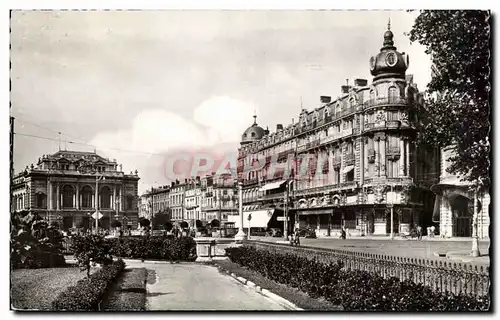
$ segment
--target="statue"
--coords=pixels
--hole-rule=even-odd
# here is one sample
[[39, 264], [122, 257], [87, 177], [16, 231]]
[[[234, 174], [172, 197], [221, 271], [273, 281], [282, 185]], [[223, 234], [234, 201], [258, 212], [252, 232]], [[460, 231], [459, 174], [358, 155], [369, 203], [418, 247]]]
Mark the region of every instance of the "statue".
[[119, 167], [120, 173], [122, 170], [122, 164], [120, 164]]

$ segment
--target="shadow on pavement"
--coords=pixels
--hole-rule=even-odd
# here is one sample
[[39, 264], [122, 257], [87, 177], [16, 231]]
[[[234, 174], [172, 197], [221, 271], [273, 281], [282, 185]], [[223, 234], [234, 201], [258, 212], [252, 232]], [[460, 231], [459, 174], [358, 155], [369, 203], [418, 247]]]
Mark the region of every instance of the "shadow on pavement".
[[153, 297], [166, 295], [173, 294], [173, 292], [161, 293], [163, 292], [153, 292], [151, 293], [147, 293], [147, 297]]

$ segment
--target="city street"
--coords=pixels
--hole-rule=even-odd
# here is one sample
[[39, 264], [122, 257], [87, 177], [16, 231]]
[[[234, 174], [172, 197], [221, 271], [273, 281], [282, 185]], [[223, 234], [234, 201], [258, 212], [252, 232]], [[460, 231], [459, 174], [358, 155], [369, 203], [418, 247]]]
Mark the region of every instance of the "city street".
[[[387, 237], [358, 238], [354, 238], [343, 240], [331, 237], [331, 238], [308, 239], [304, 238], [300, 239], [302, 246], [308, 246], [322, 248], [336, 249], [353, 251], [387, 255], [417, 258], [438, 258], [433, 254], [436, 252], [441, 254], [445, 254], [449, 252], [466, 252], [471, 250], [471, 239], [443, 240], [434, 239], [428, 240], [424, 238], [420, 241], [399, 239], [391, 240]], [[480, 241], [479, 246], [482, 257], [473, 259], [473, 263], [482, 265], [489, 264], [489, 258], [488, 253], [490, 241]], [[257, 240], [273, 242], [283, 241], [283, 238], [271, 237], [251, 237], [252, 240]], [[440, 258], [444, 260], [453, 261], [445, 258]]]
[[165, 263], [151, 263], [131, 262], [127, 261], [127, 268], [146, 268], [152, 276], [148, 276], [147, 293], [147, 300], [146, 304], [147, 310], [163, 311], [170, 310], [218, 310], [236, 311], [243, 310], [262, 310], [267, 311], [286, 310], [285, 308], [262, 295], [246, 287], [231, 277], [220, 273], [216, 267], [190, 263], [171, 264]]

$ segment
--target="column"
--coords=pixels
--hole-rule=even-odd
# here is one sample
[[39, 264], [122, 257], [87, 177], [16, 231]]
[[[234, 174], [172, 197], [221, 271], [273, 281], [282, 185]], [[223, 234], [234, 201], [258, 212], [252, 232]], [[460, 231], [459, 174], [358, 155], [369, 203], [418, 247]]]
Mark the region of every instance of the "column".
[[374, 136], [374, 140], [375, 158], [375, 169], [374, 176], [377, 177], [380, 175], [380, 153], [379, 142], [379, 138], [378, 136]]
[[120, 200], [119, 207], [120, 211], [123, 211], [123, 203], [125, 199], [124, 198], [124, 187], [125, 186], [121, 185], [120, 192], [119, 191], [119, 195], [121, 202]]
[[76, 209], [79, 210], [80, 210], [80, 194], [79, 190], [80, 188], [79, 184], [76, 184]]
[[95, 192], [93, 192], [91, 196], [91, 207], [94, 208], [95, 208]]
[[384, 134], [383, 133], [380, 137], [379, 143], [380, 151], [380, 163], [381, 161], [380, 170], [380, 175], [381, 177], [385, 177], [386, 175], [386, 138]]
[[48, 199], [48, 210], [53, 210], [53, 192], [52, 183], [49, 177], [48, 184], [48, 193], [47, 191]]
[[61, 200], [60, 189], [60, 185], [61, 184], [57, 183], [56, 190], [56, 201], [57, 205], [56, 210], [60, 210]]
[[113, 196], [112, 200], [113, 198], [112, 208], [116, 210], [118, 206], [117, 207], [116, 198], [116, 185], [114, 185], [113, 190]]
[[343, 172], [345, 165], [345, 154], [346, 144], [347, 143], [343, 142], [340, 147], [340, 154], [341, 160], [340, 158], [341, 163], [340, 170], [340, 179], [339, 183], [343, 183], [345, 180], [345, 175]]
[[409, 140], [405, 139], [404, 143], [406, 148], [406, 162], [405, 167], [406, 167], [405, 171], [407, 176], [410, 176], [410, 165], [409, 161], [410, 157], [409, 142]]
[[360, 145], [359, 147], [360, 153], [360, 166], [359, 170], [360, 174], [359, 179], [361, 187], [364, 183], [364, 179], [365, 163], [365, 138], [363, 137], [359, 139], [357, 143], [361, 144]]
[[[369, 167], [368, 160], [368, 150], [367, 137], [364, 137], [363, 141], [364, 147], [363, 145], [364, 153], [363, 161], [364, 165], [364, 170], [363, 175], [364, 177], [367, 171], [368, 165]], [[368, 174], [367, 177], [369, 177]]]
[[404, 178], [406, 170], [405, 169], [405, 144], [404, 137], [401, 137], [400, 140], [400, 147], [399, 172], [399, 176]]

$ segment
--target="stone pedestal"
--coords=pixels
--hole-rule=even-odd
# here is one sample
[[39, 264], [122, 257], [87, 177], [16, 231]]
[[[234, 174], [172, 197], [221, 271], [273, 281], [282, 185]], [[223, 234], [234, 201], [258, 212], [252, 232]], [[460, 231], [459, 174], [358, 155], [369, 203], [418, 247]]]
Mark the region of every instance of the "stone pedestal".
[[196, 262], [210, 261], [215, 260], [225, 260], [229, 258], [226, 255], [225, 249], [231, 247], [238, 246], [234, 239], [228, 239], [216, 238], [218, 239], [210, 238], [197, 238], [194, 239], [196, 243], [197, 257]]

